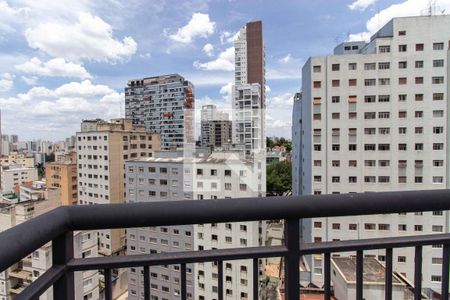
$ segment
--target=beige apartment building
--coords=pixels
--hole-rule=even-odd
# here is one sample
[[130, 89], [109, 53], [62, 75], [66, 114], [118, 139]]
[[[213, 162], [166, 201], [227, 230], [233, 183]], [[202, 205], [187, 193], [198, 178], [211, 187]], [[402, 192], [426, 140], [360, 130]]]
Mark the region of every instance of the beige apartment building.
[[71, 153], [64, 155], [64, 157], [61, 161], [52, 163], [48, 163], [46, 167], [46, 182], [47, 186], [57, 189], [60, 197], [61, 205], [73, 205], [77, 204], [78, 199], [77, 178], [77, 174], [76, 153], [72, 151]]

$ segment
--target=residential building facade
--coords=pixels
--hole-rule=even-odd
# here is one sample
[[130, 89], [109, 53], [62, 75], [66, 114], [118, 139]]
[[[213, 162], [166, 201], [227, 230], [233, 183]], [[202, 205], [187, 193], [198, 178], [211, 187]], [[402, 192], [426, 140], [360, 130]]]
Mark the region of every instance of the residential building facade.
[[67, 159], [62, 159], [58, 162], [48, 163], [45, 170], [46, 172], [46, 183], [48, 187], [56, 188], [60, 195], [60, 200], [63, 205], [73, 205], [77, 204], [78, 200], [77, 172], [76, 153], [73, 152], [73, 155], [65, 155]]
[[[176, 152], [158, 152], [154, 157], [126, 162], [126, 174], [127, 202], [187, 200], [202, 200], [222, 198], [250, 197], [259, 195], [257, 173], [252, 162], [244, 159], [242, 151], [223, 151], [186, 158], [182, 151]], [[208, 250], [217, 248], [254, 247], [262, 245], [263, 241], [260, 235], [260, 224], [256, 222], [240, 222], [225, 224], [208, 224], [130, 229], [127, 232], [128, 243], [127, 255], [193, 250]], [[218, 266], [212, 263], [187, 265], [187, 291], [189, 299], [218, 299]], [[244, 260], [224, 263], [224, 299], [252, 299], [252, 261]], [[151, 292], [153, 299], [180, 299], [180, 266], [151, 267]], [[143, 278], [139, 270], [131, 269], [129, 275], [129, 299], [139, 299], [143, 294]]]
[[261, 21], [248, 22], [245, 27], [241, 28], [238, 38], [234, 41], [235, 51], [235, 83], [233, 87], [232, 106], [233, 112], [232, 116], [233, 120], [233, 143], [245, 145], [245, 149], [248, 154], [260, 151], [265, 148], [265, 61], [264, 46]]
[[[302, 72], [302, 99], [295, 102], [293, 123], [294, 155], [293, 190], [296, 195], [354, 193], [388, 191], [443, 189], [449, 187], [449, 157], [448, 144], [449, 136], [448, 113], [450, 22], [450, 16], [424, 16], [393, 19], [372, 36], [370, 42], [348, 42], [337, 46], [333, 55], [321, 57], [312, 57], [304, 64]], [[305, 220], [303, 224], [303, 238], [309, 242], [438, 233], [449, 232], [448, 222], [449, 214], [445, 211], [357, 217], [328, 218]], [[441, 264], [442, 250], [440, 244], [424, 249], [423, 286], [438, 291], [441, 283]], [[414, 276], [414, 249], [405, 248], [394, 251], [394, 269], [411, 280]], [[315, 256], [310, 262], [314, 277], [319, 283], [322, 279], [322, 258]], [[385, 255], [383, 249], [366, 253], [383, 261]]]
[[195, 106], [194, 95], [194, 85], [178, 74], [166, 75], [129, 80], [125, 92], [125, 102], [126, 118], [133, 120], [134, 124], [144, 126], [147, 131], [161, 133], [161, 149], [168, 150], [183, 147], [184, 143], [194, 144], [194, 110]]
[[232, 123], [227, 113], [222, 112], [217, 110], [217, 107], [214, 105], [207, 105], [202, 107], [201, 114], [201, 136], [200, 141], [201, 147], [221, 147], [224, 145], [232, 143]]

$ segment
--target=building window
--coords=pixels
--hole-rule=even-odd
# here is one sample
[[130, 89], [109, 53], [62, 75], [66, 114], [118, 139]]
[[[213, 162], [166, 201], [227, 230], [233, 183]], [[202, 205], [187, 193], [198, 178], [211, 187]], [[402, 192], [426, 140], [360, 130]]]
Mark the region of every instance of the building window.
[[423, 134], [423, 127], [415, 127], [415, 134]]
[[338, 80], [332, 80], [332, 87], [339, 87], [340, 85], [340, 81]]
[[340, 183], [340, 177], [338, 176], [332, 176], [332, 183]]
[[415, 111], [415, 118], [423, 118], [423, 111]]
[[390, 149], [390, 144], [378, 144], [378, 150], [381, 151], [389, 151]]
[[423, 101], [424, 95], [422, 94], [415, 94], [415, 101]]
[[407, 183], [407, 177], [405, 176], [399, 176], [398, 179], [398, 183]]
[[376, 145], [374, 144], [365, 144], [364, 146], [364, 150], [367, 151], [375, 151], [376, 149]]
[[339, 71], [340, 69], [340, 65], [338, 64], [332, 64], [332, 71]]
[[364, 119], [375, 119], [376, 117], [376, 113], [374, 112], [365, 112], [364, 115]]
[[444, 67], [444, 61], [443, 59], [439, 59], [437, 60], [433, 60], [433, 67]]
[[433, 50], [444, 50], [444, 43], [433, 43]]
[[375, 86], [376, 84], [376, 79], [365, 79], [364, 82], [365, 86]]
[[313, 115], [313, 119], [316, 120], [321, 120], [321, 114], [320, 113], [316, 113]]
[[423, 77], [415, 77], [415, 84], [423, 84]]
[[390, 69], [390, 63], [388, 62], [382, 62], [378, 63], [378, 68], [379, 70], [383, 70]]
[[385, 230], [390, 230], [390, 224], [378, 224], [378, 230], [382, 230], [387, 231]]
[[444, 77], [442, 76], [435, 76], [437, 77], [432, 77], [432, 84], [443, 84], [444, 82]]
[[440, 126], [436, 126], [438, 127], [433, 127], [433, 133], [436, 134], [442, 134], [444, 131], [444, 127]]
[[405, 224], [399, 224], [398, 226], [398, 230], [401, 231], [406, 231], [407, 229], [407, 225]]
[[400, 85], [404, 85], [407, 84], [407, 78], [405, 77], [400, 77], [398, 80], [398, 84]]
[[349, 86], [356, 86], [357, 84], [357, 79], [349, 79]]
[[400, 61], [398, 64], [399, 69], [406, 69], [407, 67], [407, 61]]
[[332, 119], [340, 119], [340, 113], [332, 113]]
[[433, 93], [433, 100], [435, 101], [439, 101], [444, 99], [444, 94], [442, 93]]
[[422, 61], [415, 61], [415, 68], [423, 68], [424, 66], [424, 62]]
[[349, 224], [348, 227], [349, 230], [357, 230], [357, 224]]
[[316, 88], [321, 88], [321, 81], [314, 81], [313, 83], [313, 87]]
[[415, 150], [418, 151], [422, 151], [423, 149], [423, 143], [415, 143]]
[[332, 223], [332, 229], [335, 230], [340, 230], [340, 223]]
[[399, 130], [399, 134], [406, 134], [407, 130], [407, 128], [405, 127], [400, 127]]
[[390, 95], [379, 95], [378, 98], [378, 102], [390, 102]]
[[339, 103], [340, 101], [340, 97], [338, 96], [332, 96], [332, 103]]
[[389, 183], [390, 181], [390, 176], [378, 176], [378, 182], [381, 183]]
[[390, 112], [378, 112], [378, 118], [381, 119], [386, 119], [390, 118]]
[[376, 228], [376, 224], [372, 223], [364, 223], [364, 229], [367, 230], [375, 230]]
[[357, 161], [355, 160], [349, 160], [349, 167], [357, 167]]
[[356, 151], [357, 149], [357, 145], [355, 144], [349, 144], [349, 151]]
[[332, 151], [340, 151], [340, 144], [332, 144]]
[[351, 70], [357, 70], [357, 63], [349, 63], [348, 65], [348, 69]]
[[372, 103], [376, 102], [376, 96], [374, 95], [368, 95], [370, 96], [365, 96], [364, 99], [365, 103]]
[[364, 182], [367, 183], [376, 183], [376, 177], [374, 176], [365, 176], [364, 178]]
[[313, 66], [313, 71], [314, 73], [318, 73], [321, 72], [321, 66], [319, 65], [315, 65], [317, 66]]
[[433, 160], [433, 166], [436, 167], [443, 167], [444, 163], [443, 164], [443, 160]]
[[382, 53], [389, 53], [390, 51], [390, 46], [379, 46], [379, 52]]
[[406, 52], [407, 50], [407, 45], [403, 45], [405, 44], [401, 45], [398, 46], [399, 52]]
[[348, 181], [349, 179], [349, 183], [357, 183], [357, 177], [355, 176], [349, 176]]
[[423, 183], [423, 177], [421, 176], [415, 176], [415, 183]]
[[423, 51], [424, 49], [424, 44], [416, 44], [416, 51]]
[[439, 184], [443, 183], [443, 176], [433, 176], [432, 181], [433, 179], [433, 183], [439, 183]]
[[390, 78], [380, 78], [379, 81], [379, 85], [390, 85]]
[[398, 101], [401, 102], [405, 102], [407, 99], [407, 95], [405, 94], [400, 94], [398, 97]]
[[322, 222], [318, 221], [314, 222], [314, 228], [322, 228]]

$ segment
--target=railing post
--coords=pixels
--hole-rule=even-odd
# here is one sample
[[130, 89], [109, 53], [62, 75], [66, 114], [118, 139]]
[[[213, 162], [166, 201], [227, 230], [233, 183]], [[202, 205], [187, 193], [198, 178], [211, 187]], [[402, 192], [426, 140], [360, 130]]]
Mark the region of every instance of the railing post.
[[[68, 231], [63, 234], [52, 241], [52, 265], [66, 265], [66, 263], [74, 257], [73, 231]], [[66, 271], [64, 276], [63, 276], [54, 283], [53, 288], [53, 299], [57, 300], [61, 299], [74, 300], [74, 273]]]
[[300, 299], [300, 276], [299, 272], [300, 252], [300, 239], [299, 224], [300, 224], [298, 219], [289, 219], [285, 220], [284, 229], [285, 244], [288, 250], [288, 253], [285, 257], [285, 261], [284, 265], [285, 271], [285, 299]]

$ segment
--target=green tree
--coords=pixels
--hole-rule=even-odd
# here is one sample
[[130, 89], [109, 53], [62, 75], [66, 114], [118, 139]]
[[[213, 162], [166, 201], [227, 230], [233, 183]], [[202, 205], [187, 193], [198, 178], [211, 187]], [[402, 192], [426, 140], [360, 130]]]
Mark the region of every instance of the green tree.
[[267, 166], [267, 174], [266, 178], [267, 182], [267, 194], [272, 195], [276, 195], [281, 196], [286, 193], [292, 191], [292, 180], [291, 176], [292, 170], [291, 163], [288, 161], [282, 161], [280, 162], [273, 162]]
[[275, 145], [273, 140], [269, 137], [266, 137], [266, 147], [271, 149], [274, 145]]
[[45, 169], [44, 164], [40, 163], [38, 163], [34, 166], [37, 168], [38, 172], [39, 179], [40, 178], [41, 178], [45, 176]]

